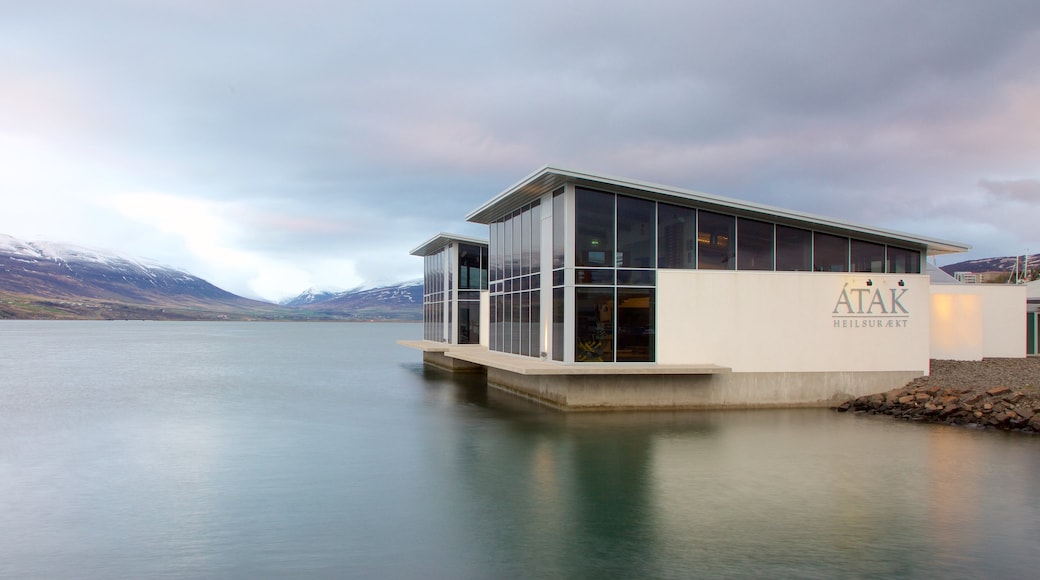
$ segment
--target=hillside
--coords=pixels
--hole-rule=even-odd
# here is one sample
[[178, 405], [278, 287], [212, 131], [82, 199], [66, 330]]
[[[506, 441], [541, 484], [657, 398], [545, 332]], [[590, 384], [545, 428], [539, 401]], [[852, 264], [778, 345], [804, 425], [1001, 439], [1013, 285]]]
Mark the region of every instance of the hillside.
[[351, 313], [360, 318], [366, 318], [392, 320], [422, 320], [422, 310], [423, 286], [419, 280], [372, 288], [358, 288], [342, 292], [317, 291], [309, 290], [290, 300], [283, 302], [282, 306], [290, 306], [316, 314], [325, 314], [329, 315]]
[[[0, 234], [0, 319], [139, 319], [162, 320], [421, 320], [421, 311], [405, 301], [407, 308], [397, 311], [392, 300], [378, 300], [379, 295], [391, 297], [399, 292], [393, 287], [381, 293], [378, 288], [369, 290], [356, 300], [341, 295], [320, 307], [273, 304], [249, 299], [230, 293], [186, 272], [151, 262], [71, 245], [24, 241]], [[421, 305], [421, 284], [418, 298]]]
[[1022, 256], [1015, 256], [975, 259], [960, 262], [940, 267], [942, 270], [951, 275], [957, 272], [971, 272], [975, 273], [996, 272], [1005, 272], [1010, 274], [1013, 270], [1017, 259], [1019, 270], [1028, 274], [1026, 279], [1033, 279], [1033, 276], [1040, 272], [1040, 254], [1033, 254], [1025, 257], [1025, 262]]

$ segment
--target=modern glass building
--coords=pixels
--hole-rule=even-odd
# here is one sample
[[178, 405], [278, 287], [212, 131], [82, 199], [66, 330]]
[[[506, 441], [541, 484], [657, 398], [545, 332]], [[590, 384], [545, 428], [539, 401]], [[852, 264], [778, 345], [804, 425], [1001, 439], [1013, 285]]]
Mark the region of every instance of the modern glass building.
[[965, 246], [903, 235], [713, 196], [546, 167], [470, 214], [467, 219], [489, 225], [490, 253], [490, 350], [567, 362], [653, 362], [657, 360], [658, 279], [661, 272], [673, 270], [761, 272], [920, 274], [925, 255], [966, 250]]
[[424, 340], [459, 345], [480, 344], [481, 294], [488, 289], [488, 244], [483, 240], [441, 233], [413, 250], [410, 254], [424, 257], [424, 287], [423, 298]]
[[[487, 368], [489, 384], [559, 407], [570, 408], [803, 404], [887, 390], [928, 372], [932, 335], [948, 333], [965, 309], [995, 308], [996, 297], [951, 296], [951, 316], [932, 317], [934, 291], [925, 269], [927, 257], [969, 250], [965, 245], [677, 188], [546, 166], [479, 206], [466, 219], [487, 226], [487, 324], [480, 329], [485, 350], [446, 354]], [[412, 252], [427, 259], [426, 341], [456, 341], [450, 290], [458, 263], [437, 253], [452, 246], [442, 235]], [[972, 346], [970, 352], [996, 356], [1013, 351], [1000, 341]], [[956, 343], [939, 352], [969, 352]]]

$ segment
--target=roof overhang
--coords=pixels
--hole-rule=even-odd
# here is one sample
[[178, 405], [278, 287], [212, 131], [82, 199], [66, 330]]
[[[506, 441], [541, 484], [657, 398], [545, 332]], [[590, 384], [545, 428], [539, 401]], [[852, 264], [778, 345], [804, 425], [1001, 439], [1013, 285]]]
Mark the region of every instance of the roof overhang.
[[476, 223], [489, 224], [568, 184], [660, 201], [690, 205], [711, 210], [799, 227], [852, 236], [869, 240], [900, 243], [925, 250], [927, 256], [966, 252], [972, 248], [969, 244], [925, 237], [898, 231], [860, 225], [831, 218], [689, 190], [633, 180], [577, 171], [546, 165], [510, 187], [467, 215], [467, 220]]
[[488, 241], [482, 239], [459, 235], [444, 233], [440, 233], [410, 251], [410, 255], [419, 256], [426, 256], [436, 254], [445, 247], [456, 242], [488, 247]]

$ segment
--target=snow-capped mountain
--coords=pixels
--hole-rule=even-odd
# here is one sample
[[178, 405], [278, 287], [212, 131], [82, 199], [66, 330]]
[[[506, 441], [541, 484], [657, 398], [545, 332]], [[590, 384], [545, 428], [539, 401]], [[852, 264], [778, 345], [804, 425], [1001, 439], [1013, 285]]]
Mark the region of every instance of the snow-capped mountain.
[[150, 261], [67, 244], [23, 241], [0, 233], [0, 318], [91, 318], [325, 320], [422, 320], [422, 282], [416, 281], [376, 287], [365, 287], [343, 292], [309, 290], [282, 305], [250, 300], [225, 291], [189, 273]]
[[[67, 244], [23, 241], [7, 235], [0, 235], [0, 292], [9, 296], [0, 307], [0, 317], [20, 317], [19, 313], [35, 312], [41, 317], [77, 317], [89, 312], [94, 317], [139, 317], [190, 318], [202, 312], [245, 315], [246, 310], [251, 313], [277, 310], [276, 306], [244, 298], [225, 291], [189, 273], [149, 261]], [[163, 310], [181, 309], [177, 315]], [[154, 315], [157, 310], [162, 316]]]
[[305, 309], [309, 311], [327, 313], [350, 313], [361, 318], [397, 319], [402, 320], [421, 320], [422, 314], [423, 283], [420, 279], [405, 282], [374, 287], [365, 286], [341, 292], [310, 289], [292, 299], [282, 302], [283, 305]]
[[323, 302], [334, 298], [344, 293], [344, 291], [324, 290], [320, 290], [313, 288], [306, 290], [299, 295], [293, 298], [283, 300], [278, 303], [284, 306], [305, 306]]

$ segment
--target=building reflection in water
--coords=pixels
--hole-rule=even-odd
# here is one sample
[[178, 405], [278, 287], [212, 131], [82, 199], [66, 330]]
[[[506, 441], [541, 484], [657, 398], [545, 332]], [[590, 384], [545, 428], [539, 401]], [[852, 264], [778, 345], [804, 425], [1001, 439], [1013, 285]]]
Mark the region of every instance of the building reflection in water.
[[[464, 420], [457, 422], [439, 467], [453, 471], [449, 480], [465, 483], [450, 491], [454, 505], [464, 505], [470, 543], [492, 563], [517, 561], [505, 556], [517, 549], [533, 554], [522, 570], [496, 569], [501, 575], [558, 576], [694, 576], [759, 574], [915, 576], [979, 568], [986, 549], [1005, 554], [1007, 570], [1022, 569], [1032, 552], [1020, 542], [1002, 551], [975, 533], [995, 525], [974, 526], [982, 516], [965, 498], [984, 497], [995, 482], [978, 468], [1001, 435], [833, 413], [827, 409], [625, 413], [559, 413], [494, 389], [481, 389], [480, 377], [457, 378], [431, 387], [431, 400], [451, 405]], [[1038, 462], [1017, 466], [1016, 493], [1040, 492]], [[988, 508], [1007, 517], [1012, 530], [1035, 525], [1036, 517], [1007, 516], [998, 502]], [[976, 545], [965, 552], [965, 541]]]

